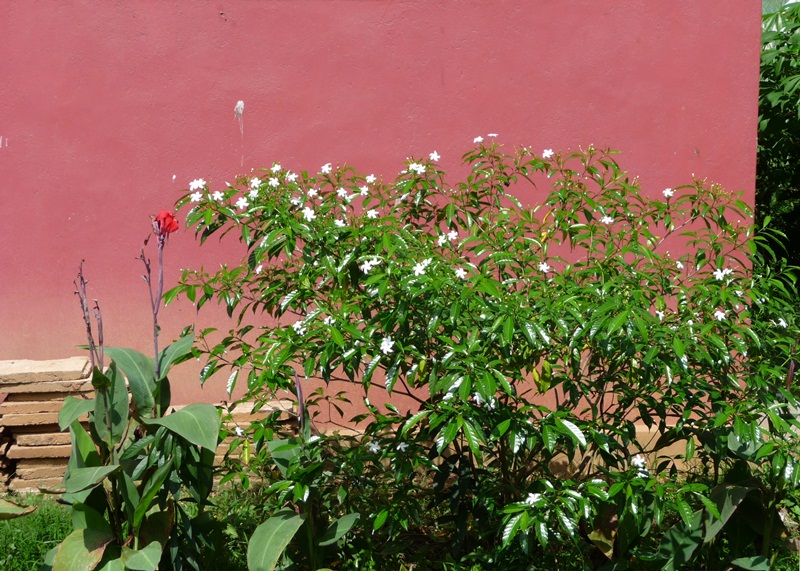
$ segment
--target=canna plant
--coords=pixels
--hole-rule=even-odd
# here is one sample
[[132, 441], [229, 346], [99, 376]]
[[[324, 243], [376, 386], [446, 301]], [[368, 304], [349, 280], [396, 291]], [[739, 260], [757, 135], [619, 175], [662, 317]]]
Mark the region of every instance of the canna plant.
[[[71, 505], [74, 531], [46, 555], [44, 568], [56, 571], [188, 569], [200, 569], [207, 534], [204, 512], [213, 483], [212, 469], [220, 428], [220, 418], [215, 406], [208, 404], [192, 404], [168, 415], [170, 392], [168, 375], [172, 367], [190, 355], [194, 336], [187, 332], [178, 341], [159, 351], [158, 341], [158, 317], [163, 288], [163, 251], [169, 236], [179, 226], [171, 212], [163, 211], [153, 221], [153, 231], [157, 241], [157, 279], [153, 284], [150, 260], [145, 255], [146, 240], [140, 256], [145, 268], [144, 279], [149, 286], [153, 320], [154, 354], [152, 358], [132, 349], [104, 347], [102, 318], [99, 303], [89, 304], [82, 264], [75, 282], [86, 328], [95, 397], [86, 401], [67, 396], [59, 416], [59, 426], [71, 434], [72, 450], [64, 480], [63, 501]], [[79, 419], [87, 413], [89, 418], [88, 428]], [[111, 358], [108, 367], [103, 366], [106, 357]]]

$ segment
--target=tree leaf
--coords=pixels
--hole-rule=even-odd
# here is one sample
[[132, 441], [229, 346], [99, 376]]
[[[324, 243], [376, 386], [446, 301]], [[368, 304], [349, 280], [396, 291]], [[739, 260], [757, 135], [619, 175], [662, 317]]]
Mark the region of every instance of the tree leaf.
[[305, 519], [303, 515], [299, 515], [289, 509], [282, 509], [277, 512], [265, 522], [257, 527], [248, 544], [247, 561], [249, 571], [273, 571], [284, 551]]
[[749, 571], [769, 571], [770, 567], [769, 560], [766, 556], [752, 556], [739, 558], [731, 561], [731, 564], [742, 569]]
[[165, 417], [148, 419], [143, 417], [142, 422], [149, 426], [156, 425], [164, 427], [195, 445], [211, 450], [216, 450], [220, 427], [220, 418], [216, 408], [212, 405], [203, 403], [195, 403], [187, 406]]
[[1, 498], [0, 499], [0, 521], [21, 517], [29, 514], [36, 510], [36, 506], [21, 506]]
[[65, 430], [76, 420], [85, 414], [95, 409], [94, 399], [79, 399], [70, 395], [66, 397], [58, 416], [59, 427], [61, 431]]
[[161, 379], [165, 378], [173, 364], [178, 360], [190, 353], [194, 342], [194, 334], [190, 333], [170, 345], [160, 352], [159, 357], [159, 372]]
[[588, 445], [585, 437], [581, 430], [573, 423], [567, 420], [556, 418], [555, 422], [558, 427], [563, 429], [576, 443], [580, 443], [584, 448]]
[[106, 347], [105, 352], [117, 365], [127, 378], [136, 411], [140, 417], [151, 416], [154, 403], [153, 394], [155, 390], [155, 371], [153, 361], [141, 353], [132, 349], [111, 347]]
[[318, 546], [324, 546], [331, 545], [335, 543], [350, 530], [360, 516], [358, 512], [354, 513], [348, 514], [339, 518], [331, 524], [318, 540]]
[[74, 493], [94, 486], [119, 469], [120, 465], [110, 465], [108, 466], [77, 468], [70, 470], [65, 482], [66, 490], [69, 493]]
[[101, 560], [106, 546], [113, 540], [113, 536], [102, 531], [86, 529], [80, 529], [74, 531], [67, 536], [61, 544], [56, 554], [53, 565], [53, 571], [65, 571], [92, 570]]
[[122, 554], [121, 559], [127, 569], [134, 571], [156, 571], [162, 555], [163, 547], [158, 541], [153, 541], [143, 548], [138, 550], [131, 549], [125, 546], [122, 547]]

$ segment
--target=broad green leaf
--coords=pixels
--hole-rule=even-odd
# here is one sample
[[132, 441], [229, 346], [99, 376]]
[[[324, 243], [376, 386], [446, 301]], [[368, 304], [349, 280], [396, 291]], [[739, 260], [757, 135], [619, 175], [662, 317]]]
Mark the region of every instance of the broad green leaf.
[[125, 546], [122, 547], [122, 555], [121, 559], [124, 564], [126, 569], [133, 571], [156, 571], [162, 555], [163, 547], [159, 542], [153, 541], [144, 548], [137, 550], [131, 549]]
[[106, 546], [113, 540], [113, 536], [102, 531], [86, 529], [80, 529], [74, 531], [67, 536], [61, 544], [56, 554], [53, 565], [53, 571], [69, 571], [92, 570], [101, 560]]
[[85, 414], [95, 409], [94, 399], [80, 399], [70, 395], [66, 397], [58, 416], [59, 430], [64, 431], [76, 420]]
[[706, 513], [705, 518], [705, 526], [706, 530], [704, 542], [709, 543], [720, 532], [741, 503], [754, 488], [722, 484], [718, 486], [711, 491], [709, 498], [716, 504], [719, 514], [719, 518], [710, 513]]
[[424, 410], [414, 414], [404, 424], [401, 431], [401, 435], [405, 436], [407, 432], [424, 418], [429, 415], [431, 411], [427, 410]]
[[303, 515], [299, 515], [289, 509], [282, 509], [277, 512], [265, 522], [257, 527], [248, 544], [247, 557], [248, 571], [273, 571], [284, 551], [305, 519]]
[[555, 422], [558, 427], [563, 429], [576, 443], [580, 443], [584, 448], [588, 445], [585, 437], [581, 430], [573, 423], [567, 420], [556, 418]]
[[173, 459], [170, 460], [158, 468], [148, 480], [141, 495], [139, 502], [134, 511], [133, 528], [138, 532], [144, 517], [149, 509], [152, 502], [155, 497], [161, 489], [172, 468], [173, 463]]
[[659, 556], [668, 562], [663, 569], [677, 569], [689, 562], [694, 552], [703, 541], [702, 509], [693, 514], [691, 525], [687, 526], [682, 520], [670, 528], [661, 540], [658, 551]]
[[154, 403], [153, 394], [155, 390], [155, 372], [153, 360], [141, 353], [132, 349], [111, 347], [106, 347], [105, 352], [117, 365], [127, 378], [136, 411], [139, 416], [151, 416]]
[[735, 559], [731, 561], [731, 564], [741, 569], [749, 571], [770, 571], [770, 560], [764, 556], [751, 556], [749, 557], [744, 557]]
[[320, 537], [318, 541], [318, 546], [324, 546], [331, 545], [335, 543], [350, 530], [360, 516], [360, 514], [356, 512], [343, 516], [332, 523], [326, 531]]
[[384, 525], [387, 520], [389, 515], [388, 510], [384, 509], [377, 514], [375, 519], [373, 523], [373, 530], [376, 531], [380, 529]]
[[24, 516], [29, 514], [36, 510], [36, 506], [21, 506], [1, 498], [0, 499], [0, 521]]
[[116, 364], [112, 362], [105, 374], [111, 385], [104, 391], [97, 391], [95, 401], [94, 423], [97, 434], [112, 448], [120, 442], [126, 432], [128, 420], [129, 401], [126, 384], [122, 375], [118, 372]]
[[170, 369], [175, 362], [190, 353], [194, 340], [194, 334], [190, 333], [175, 342], [160, 352], [159, 357], [159, 372], [162, 379], [167, 376]]
[[288, 439], [275, 439], [268, 442], [267, 445], [273, 460], [283, 476], [287, 477], [289, 465], [291, 464], [292, 460], [302, 453], [302, 449], [299, 440], [294, 438]]
[[113, 534], [110, 525], [101, 514], [91, 507], [83, 503], [77, 503], [72, 505], [72, 521], [73, 529], [90, 529], [104, 532], [108, 534]]
[[108, 466], [77, 468], [70, 470], [65, 482], [66, 490], [69, 493], [78, 492], [94, 486], [119, 469], [120, 465], [110, 465]]
[[212, 405], [203, 403], [195, 403], [187, 406], [167, 416], [160, 418], [142, 419], [143, 423], [150, 426], [154, 425], [163, 426], [193, 444], [211, 450], [216, 450], [220, 427], [220, 418], [216, 408]]

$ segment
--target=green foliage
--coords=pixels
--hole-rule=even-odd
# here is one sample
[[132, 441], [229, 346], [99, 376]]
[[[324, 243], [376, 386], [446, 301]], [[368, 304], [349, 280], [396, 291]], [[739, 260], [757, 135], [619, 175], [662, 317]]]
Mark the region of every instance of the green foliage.
[[758, 154], [756, 198], [758, 223], [763, 224], [770, 220], [776, 229], [786, 235], [785, 239], [776, 239], [786, 250], [786, 257], [792, 265], [800, 265], [800, 211], [800, 89], [800, 3], [790, 3], [775, 7], [775, 11], [765, 13], [763, 19], [759, 108]]
[[0, 522], [0, 567], [5, 571], [30, 571], [38, 569], [46, 553], [66, 537], [71, 532], [71, 518], [68, 510], [47, 497], [28, 496], [24, 498], [14, 498], [13, 505], [24, 504], [24, 510], [32, 510], [26, 517]]
[[[263, 404], [287, 391], [295, 394], [301, 411], [300, 436], [290, 439], [268, 420], [255, 430], [252, 465], [261, 468], [275, 511], [288, 508], [306, 520], [284, 554], [284, 564], [310, 568], [370, 551], [374, 560], [392, 560], [388, 552], [431, 516], [444, 541], [435, 557], [447, 552], [451, 564], [519, 568], [546, 560], [561, 566], [565, 552], [585, 567], [636, 568], [646, 564], [665, 569], [711, 561], [722, 553], [742, 567], [774, 557], [784, 529], [779, 511], [797, 487], [793, 376], [796, 326], [790, 293], [791, 275], [774, 270], [753, 274], [765, 236], [753, 234], [748, 206], [715, 185], [699, 181], [647, 197], [606, 152], [597, 149], [540, 158], [524, 148], [508, 155], [493, 141], [464, 155], [470, 170], [463, 180], [450, 184], [434, 161], [413, 161], [388, 185], [346, 168], [294, 175], [275, 165], [263, 179], [239, 179], [213, 199], [204, 189], [185, 196], [178, 205], [192, 205], [186, 220], [202, 239], [234, 232], [244, 245], [244, 262], [212, 273], [187, 271], [167, 299], [183, 293], [199, 307], [214, 299], [224, 305], [236, 324], [220, 342], [201, 334], [200, 344], [207, 359], [202, 378], [228, 368], [229, 387], [246, 378], [248, 398]], [[311, 436], [310, 425], [323, 404], [336, 410], [338, 399], [354, 397], [362, 391], [364, 436], [349, 446]], [[339, 518], [362, 514], [337, 541], [336, 552], [319, 552], [320, 538]], [[347, 395], [302, 394], [309, 378], [351, 383]], [[385, 389], [389, 402], [376, 407], [365, 397], [368, 389]], [[637, 423], [657, 433], [650, 443], [636, 437]], [[757, 528], [744, 535], [739, 524], [758, 521]], [[668, 450], [677, 444], [685, 448], [683, 460]], [[682, 460], [698, 467], [683, 473]], [[749, 490], [739, 502], [733, 490]]]

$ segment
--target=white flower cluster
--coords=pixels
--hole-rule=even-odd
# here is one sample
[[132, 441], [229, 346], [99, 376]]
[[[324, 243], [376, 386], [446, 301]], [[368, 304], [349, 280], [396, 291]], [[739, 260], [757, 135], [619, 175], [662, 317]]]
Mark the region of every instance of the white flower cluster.
[[713, 272], [714, 277], [719, 281], [723, 281], [727, 276], [733, 273], [733, 270], [729, 268], [723, 268], [721, 269], [719, 268]]
[[649, 477], [650, 474], [646, 467], [646, 463], [645, 458], [641, 455], [637, 455], [632, 458], [630, 462], [633, 467], [637, 468], [638, 472], [638, 476], [643, 478], [645, 477]]
[[413, 269], [414, 275], [416, 276], [420, 276], [425, 274], [428, 267], [432, 262], [432, 258], [427, 258], [421, 262], [416, 264]]
[[385, 336], [381, 342], [380, 347], [381, 352], [385, 355], [389, 355], [389, 354], [393, 353], [394, 342], [391, 336]]
[[437, 242], [439, 246], [443, 246], [447, 241], [455, 241], [458, 237], [458, 232], [454, 230], [445, 234], [441, 234], [438, 239]]
[[530, 506], [534, 506], [542, 499], [542, 495], [539, 493], [529, 493], [527, 497], [524, 502], [526, 504]]
[[364, 261], [360, 268], [364, 274], [369, 274], [372, 268], [380, 264], [380, 260], [374, 259], [376, 260], [368, 260]]
[[417, 163], [412, 163], [408, 166], [408, 170], [420, 175], [424, 174], [426, 169], [424, 165]]
[[301, 320], [296, 322], [292, 325], [292, 327], [295, 333], [299, 336], [304, 336], [306, 333], [305, 320]]
[[600, 220], [601, 224], [608, 225], [613, 224], [614, 220], [615, 219], [607, 215], [604, 215]]

